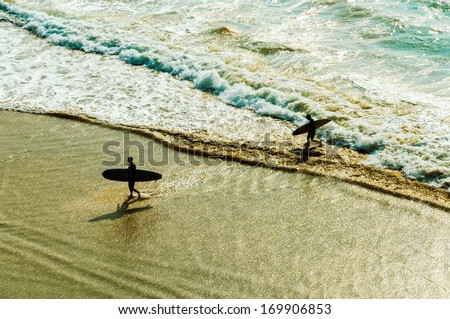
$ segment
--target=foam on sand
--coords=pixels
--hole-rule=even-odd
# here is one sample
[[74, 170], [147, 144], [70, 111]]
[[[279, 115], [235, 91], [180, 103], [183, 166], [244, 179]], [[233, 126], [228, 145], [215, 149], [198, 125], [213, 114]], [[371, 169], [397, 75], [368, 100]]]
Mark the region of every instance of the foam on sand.
[[[448, 276], [450, 214], [427, 205], [394, 197], [329, 178], [277, 171], [176, 152], [156, 143], [152, 149], [156, 159], [165, 154], [169, 157], [164, 165], [139, 164], [139, 156], [132, 151], [136, 165], [160, 172], [165, 177], [156, 183], [136, 183], [138, 189], [151, 195], [151, 199], [129, 200], [127, 184], [106, 180], [101, 175], [106, 154], [101, 151], [105, 141], [117, 141], [124, 137], [124, 132], [72, 120], [12, 112], [0, 112], [1, 137], [0, 166], [2, 205], [0, 216], [0, 257], [3, 262], [0, 274], [0, 287], [3, 298], [121, 298], [125, 299], [188, 298], [448, 298], [450, 290]], [[166, 133], [146, 131], [141, 133], [165, 136], [166, 144], [192, 150], [184, 140]], [[262, 153], [257, 146], [246, 148], [249, 153], [242, 154], [243, 160]], [[130, 134], [133, 141], [145, 144], [150, 141], [146, 136]], [[226, 151], [237, 150], [231, 145]], [[126, 162], [115, 166], [126, 167]]]
[[184, 134], [162, 130], [153, 130], [144, 128], [114, 125], [110, 125], [88, 117], [56, 112], [50, 114], [58, 117], [74, 119], [102, 125], [136, 133], [156, 140], [178, 151], [209, 157], [235, 161], [245, 164], [290, 172], [298, 172], [336, 178], [340, 180], [392, 195], [424, 203], [450, 212], [450, 193], [444, 189], [406, 178], [399, 171], [368, 166], [364, 163], [368, 155], [348, 149], [325, 144], [321, 146], [314, 145], [310, 150], [300, 147], [301, 152], [291, 150], [299, 146], [290, 141], [280, 143], [276, 141], [264, 140], [260, 142], [221, 142], [210, 140], [206, 136], [199, 134]]

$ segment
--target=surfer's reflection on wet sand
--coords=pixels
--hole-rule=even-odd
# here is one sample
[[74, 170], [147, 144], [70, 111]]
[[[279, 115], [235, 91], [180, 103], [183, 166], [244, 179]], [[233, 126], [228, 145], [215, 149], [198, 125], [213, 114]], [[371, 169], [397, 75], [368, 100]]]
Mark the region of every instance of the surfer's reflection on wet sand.
[[111, 220], [115, 220], [120, 218], [126, 215], [134, 214], [140, 212], [148, 210], [154, 207], [150, 206], [152, 205], [147, 205], [147, 206], [128, 209], [129, 205], [132, 203], [139, 201], [139, 199], [126, 199], [121, 205], [117, 204], [117, 209], [115, 212], [99, 216], [89, 220], [89, 222], [95, 222], [108, 219]]

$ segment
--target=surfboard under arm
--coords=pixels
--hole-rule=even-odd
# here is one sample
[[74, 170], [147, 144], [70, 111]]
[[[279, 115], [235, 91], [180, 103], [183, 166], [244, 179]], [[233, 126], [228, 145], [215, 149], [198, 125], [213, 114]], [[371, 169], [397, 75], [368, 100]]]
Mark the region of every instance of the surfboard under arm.
[[[103, 171], [102, 176], [107, 179], [115, 181], [119, 181], [126, 182], [130, 181], [132, 177], [130, 169], [123, 169], [119, 168], [117, 169], [110, 169]], [[135, 182], [154, 181], [161, 179], [162, 175], [158, 173], [150, 171], [145, 170], [141, 170], [137, 169], [135, 173]]]
[[[298, 135], [303, 134], [308, 132], [309, 128], [309, 124], [305, 124], [305, 125], [299, 127], [291, 134], [296, 135]], [[325, 125], [330, 122], [331, 122], [331, 119], [323, 119], [315, 121], [315, 123], [316, 129], [321, 127]]]

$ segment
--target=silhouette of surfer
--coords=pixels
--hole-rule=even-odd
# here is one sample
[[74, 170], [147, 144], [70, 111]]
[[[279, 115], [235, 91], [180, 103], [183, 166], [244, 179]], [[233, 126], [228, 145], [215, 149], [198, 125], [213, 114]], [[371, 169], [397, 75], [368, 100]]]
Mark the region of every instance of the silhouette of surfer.
[[[315, 122], [312, 117], [308, 114], [305, 118], [309, 120], [308, 127], [307, 141], [306, 146], [309, 147], [310, 143], [311, 142], [316, 140], [314, 140], [316, 133], [316, 126]], [[322, 141], [316, 141], [319, 142], [321, 146], [322, 145]]]
[[139, 199], [140, 197], [140, 192], [134, 188], [135, 184], [136, 170], [136, 166], [133, 162], [133, 158], [132, 157], [128, 157], [129, 168], [128, 166], [128, 168], [131, 173], [131, 177], [129, 183], [128, 181], [128, 186], [130, 191], [130, 195], [129, 198], [132, 198], [133, 196], [133, 192], [137, 192], [138, 196]]

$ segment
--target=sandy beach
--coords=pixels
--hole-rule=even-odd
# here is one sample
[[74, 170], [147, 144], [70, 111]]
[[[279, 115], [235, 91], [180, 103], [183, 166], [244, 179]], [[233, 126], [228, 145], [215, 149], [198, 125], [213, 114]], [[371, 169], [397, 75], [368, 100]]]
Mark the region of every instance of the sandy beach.
[[111, 125], [90, 117], [55, 111], [48, 114], [56, 117], [70, 119], [132, 132], [150, 138], [178, 151], [200, 156], [238, 162], [247, 165], [288, 172], [299, 172], [314, 176], [323, 176], [333, 178], [387, 194], [423, 203], [450, 212], [450, 192], [442, 188], [438, 187], [405, 177], [401, 172], [394, 170], [372, 166], [365, 163], [367, 154], [325, 143], [320, 144], [316, 143], [307, 148], [302, 140], [288, 136], [283, 140], [271, 141], [269, 132], [267, 140], [263, 139], [259, 141], [223, 141], [211, 140], [207, 134], [198, 133], [188, 134], [166, 130], [150, 129], [138, 126]]
[[[222, 148], [214, 153], [212, 147], [165, 132], [140, 132], [139, 128], [129, 129], [135, 133], [58, 117], [2, 111], [0, 115], [1, 138], [0, 165], [2, 205], [0, 216], [1, 257], [0, 298], [450, 298], [450, 217], [445, 193], [424, 185], [407, 192], [400, 182], [385, 183], [381, 193], [361, 186], [367, 181], [336, 176], [329, 178], [330, 163], [317, 166], [320, 156], [293, 170], [280, 161], [280, 154], [244, 165], [219, 158], [228, 158], [232, 149]], [[126, 166], [122, 147], [125, 140], [133, 141], [129, 150], [139, 168], [160, 172], [164, 178], [156, 183], [138, 183], [136, 187], [144, 193], [143, 199], [127, 201], [127, 184], [104, 179], [100, 174], [105, 168]], [[347, 177], [360, 172], [347, 156], [346, 166], [335, 166]], [[175, 151], [154, 140], [164, 141], [166, 145], [216, 157], [210, 158]], [[400, 186], [407, 193], [392, 196]], [[427, 200], [423, 190], [429, 188]], [[297, 160], [293, 155], [287, 162]], [[273, 166], [286, 166], [283, 170]]]

